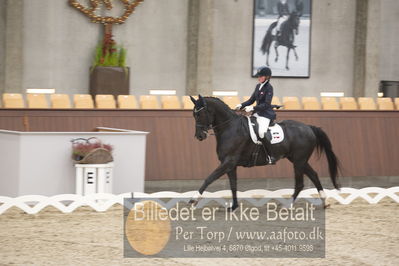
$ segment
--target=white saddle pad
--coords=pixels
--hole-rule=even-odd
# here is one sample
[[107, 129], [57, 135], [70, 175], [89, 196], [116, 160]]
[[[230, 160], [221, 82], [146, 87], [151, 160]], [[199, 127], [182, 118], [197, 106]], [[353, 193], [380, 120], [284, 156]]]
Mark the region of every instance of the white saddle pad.
[[284, 139], [284, 132], [280, 125], [276, 123], [274, 126], [270, 127], [269, 127], [271, 134], [271, 139], [270, 143], [272, 144], [276, 144], [282, 142]]
[[[271, 139], [270, 143], [272, 144], [276, 144], [282, 142], [284, 139], [284, 133], [280, 125], [276, 123], [274, 126], [270, 127], [269, 128], [271, 135]], [[249, 129], [251, 138], [254, 143], [259, 145], [262, 144], [258, 139], [256, 133], [255, 135], [254, 125], [251, 121], [249, 116], [247, 116]]]

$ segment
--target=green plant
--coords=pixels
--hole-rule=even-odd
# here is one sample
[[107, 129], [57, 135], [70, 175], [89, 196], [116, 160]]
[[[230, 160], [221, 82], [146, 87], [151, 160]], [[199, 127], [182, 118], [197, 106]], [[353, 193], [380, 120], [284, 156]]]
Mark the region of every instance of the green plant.
[[121, 47], [120, 49], [119, 56], [119, 66], [122, 67], [126, 67], [126, 58], [127, 52], [125, 48]]
[[121, 67], [126, 68], [126, 57], [127, 53], [126, 49], [119, 45], [116, 45], [116, 42], [112, 38], [112, 34], [105, 34], [103, 41], [96, 46], [94, 58], [92, 65], [92, 68], [99, 66]]

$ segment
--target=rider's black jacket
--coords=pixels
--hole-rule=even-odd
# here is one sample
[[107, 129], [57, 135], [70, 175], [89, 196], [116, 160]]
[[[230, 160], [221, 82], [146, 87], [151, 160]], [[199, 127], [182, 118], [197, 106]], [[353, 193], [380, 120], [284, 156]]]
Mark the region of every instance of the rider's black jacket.
[[259, 91], [259, 87], [261, 86], [261, 83], [257, 84], [255, 88], [255, 90], [251, 96], [250, 99], [242, 103], [241, 109], [247, 106], [252, 104], [256, 101], [257, 105], [254, 108], [254, 112], [261, 116], [268, 118], [275, 121], [276, 115], [273, 109], [273, 105], [271, 104], [273, 96], [273, 88], [271, 84], [270, 84], [268, 80]]

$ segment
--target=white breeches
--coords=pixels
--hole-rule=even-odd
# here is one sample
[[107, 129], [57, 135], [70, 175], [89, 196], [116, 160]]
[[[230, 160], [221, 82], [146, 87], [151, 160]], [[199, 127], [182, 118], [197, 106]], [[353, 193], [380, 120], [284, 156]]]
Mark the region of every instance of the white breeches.
[[282, 23], [288, 19], [288, 17], [289, 16], [285, 15], [281, 17], [277, 20], [277, 24], [275, 28], [278, 32], [279, 31], [281, 30], [280, 28]]
[[258, 114], [254, 114], [254, 115], [257, 119], [258, 125], [258, 129], [259, 137], [263, 139], [265, 134], [267, 131], [270, 123], [270, 119], [269, 119], [265, 117], [259, 116]]

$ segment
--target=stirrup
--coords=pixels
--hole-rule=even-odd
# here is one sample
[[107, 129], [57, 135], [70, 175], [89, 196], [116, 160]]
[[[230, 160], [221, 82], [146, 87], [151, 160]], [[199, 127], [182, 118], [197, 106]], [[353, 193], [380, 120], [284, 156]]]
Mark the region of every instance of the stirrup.
[[272, 157], [268, 155], [268, 165], [275, 165], [276, 163], [276, 162], [275, 158]]

